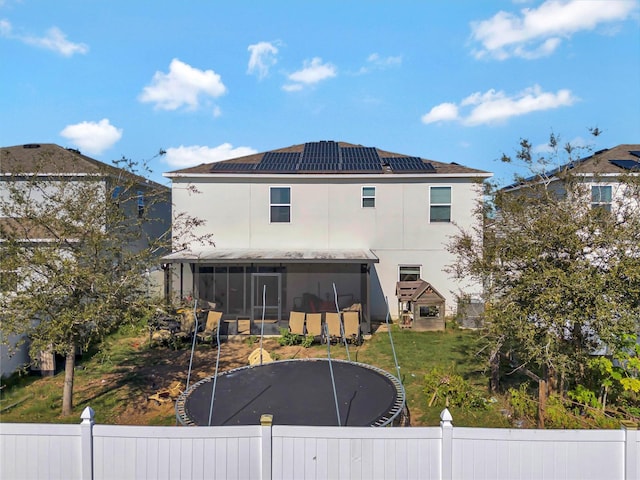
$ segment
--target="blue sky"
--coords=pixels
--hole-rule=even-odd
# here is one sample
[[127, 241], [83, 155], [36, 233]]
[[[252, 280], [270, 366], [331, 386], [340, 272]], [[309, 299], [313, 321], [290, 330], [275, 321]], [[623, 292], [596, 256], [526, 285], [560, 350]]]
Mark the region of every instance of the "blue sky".
[[[559, 135], [562, 143], [571, 142], [599, 149], [626, 143], [640, 143], [640, 4], [639, 0], [389, 1], [235, 1], [0, 0], [0, 146], [30, 143], [57, 143], [106, 162], [123, 156], [141, 161], [153, 158], [161, 148], [168, 153], [151, 161], [152, 179], [168, 185], [161, 173], [190, 166], [312, 141], [335, 140], [492, 171], [498, 180], [508, 181], [513, 172], [497, 161], [503, 153], [514, 154], [521, 137], [530, 140], [536, 147], [545, 144], [551, 131]], [[588, 128], [599, 127], [604, 133], [596, 139], [589, 137]]]

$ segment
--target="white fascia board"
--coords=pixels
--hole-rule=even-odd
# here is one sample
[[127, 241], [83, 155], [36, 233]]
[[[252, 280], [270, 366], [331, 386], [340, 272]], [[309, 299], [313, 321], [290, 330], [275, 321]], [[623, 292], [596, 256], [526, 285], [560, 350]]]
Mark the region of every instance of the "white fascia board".
[[248, 179], [252, 178], [263, 179], [299, 179], [303, 178], [326, 179], [365, 179], [372, 180], [377, 179], [430, 178], [436, 179], [449, 178], [467, 178], [471, 179], [480, 178], [489, 178], [493, 177], [493, 173], [477, 173], [429, 174], [417, 175], [419, 174], [280, 174], [276, 175], [266, 174], [243, 174], [239, 175], [219, 174], [213, 174], [209, 173], [203, 174], [180, 174], [164, 173], [163, 176], [174, 179], [182, 179], [186, 180], [193, 179], [219, 178], [226, 179]]

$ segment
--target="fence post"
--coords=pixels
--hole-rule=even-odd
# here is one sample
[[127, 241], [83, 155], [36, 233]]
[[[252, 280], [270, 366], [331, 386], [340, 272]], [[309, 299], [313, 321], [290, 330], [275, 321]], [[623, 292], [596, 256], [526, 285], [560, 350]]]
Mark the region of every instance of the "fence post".
[[445, 408], [440, 415], [441, 422], [440, 423], [442, 434], [441, 457], [441, 480], [452, 480], [453, 476], [452, 471], [453, 456], [452, 445], [453, 426], [452, 421], [453, 419], [448, 409]]
[[261, 425], [261, 479], [266, 480], [272, 480], [272, 458], [273, 454], [272, 449], [272, 431], [273, 415], [267, 414], [263, 414], [260, 419]]
[[93, 433], [92, 431], [94, 423], [94, 410], [90, 407], [86, 407], [83, 411], [81, 415], [82, 420], [81, 425], [81, 478], [84, 480], [93, 480]]
[[631, 421], [622, 421], [621, 424], [622, 428], [625, 432], [625, 452], [624, 456], [625, 468], [625, 479], [635, 479], [640, 478], [640, 473], [637, 467], [639, 459], [638, 458], [638, 451], [637, 447], [638, 443], [638, 424]]

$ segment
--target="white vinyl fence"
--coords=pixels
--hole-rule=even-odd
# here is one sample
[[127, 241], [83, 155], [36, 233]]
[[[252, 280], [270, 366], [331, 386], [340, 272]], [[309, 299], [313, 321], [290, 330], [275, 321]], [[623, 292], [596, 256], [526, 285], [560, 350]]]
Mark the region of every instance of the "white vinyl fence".
[[88, 407], [83, 413], [81, 425], [23, 424], [0, 423], [0, 479], [32, 479], [284, 479], [404, 479], [509, 479], [582, 479], [636, 480], [640, 478], [640, 439], [636, 424], [618, 430], [539, 430], [471, 428], [453, 427], [451, 415], [447, 409], [442, 412], [440, 427], [408, 427], [404, 428], [272, 426], [269, 421], [257, 426], [202, 427], [151, 427], [94, 425], [94, 411]]

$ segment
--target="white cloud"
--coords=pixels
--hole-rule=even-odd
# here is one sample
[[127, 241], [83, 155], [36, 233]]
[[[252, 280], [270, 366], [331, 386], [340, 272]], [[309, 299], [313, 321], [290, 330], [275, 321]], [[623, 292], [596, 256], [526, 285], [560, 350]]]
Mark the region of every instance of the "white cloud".
[[285, 84], [282, 88], [286, 91], [297, 91], [302, 89], [306, 86], [309, 86], [337, 75], [337, 71], [336, 67], [329, 63], [322, 63], [322, 59], [318, 57], [314, 57], [311, 61], [305, 60], [302, 69], [288, 75], [288, 79], [294, 83]]
[[358, 74], [364, 74], [369, 73], [375, 70], [384, 70], [390, 68], [396, 67], [402, 64], [402, 56], [392, 56], [382, 57], [377, 53], [373, 53], [368, 56], [367, 60], [367, 64], [359, 69]]
[[164, 157], [164, 161], [173, 168], [185, 168], [205, 163], [211, 163], [229, 159], [259, 153], [250, 147], [238, 147], [234, 148], [230, 143], [224, 143], [216, 147], [198, 146], [199, 145], [189, 146], [182, 146], [174, 148], [168, 148]]
[[91, 154], [97, 155], [112, 147], [122, 136], [122, 129], [119, 129], [110, 124], [109, 120], [105, 118], [97, 122], [89, 122], [85, 121], [80, 123], [66, 126], [59, 134], [66, 138], [79, 147], [81, 151]]
[[12, 26], [10, 22], [8, 20], [4, 19], [0, 19], [0, 35], [6, 38], [10, 38], [12, 34]]
[[69, 41], [64, 33], [58, 28], [54, 26], [47, 31], [45, 36], [38, 37], [36, 36], [15, 33], [12, 24], [5, 18], [0, 21], [0, 36], [10, 39], [14, 39], [26, 44], [56, 52], [66, 57], [70, 57], [76, 54], [85, 54], [89, 51], [89, 47], [83, 43], [76, 43]]
[[278, 52], [278, 48], [274, 44], [267, 42], [261, 42], [249, 46], [250, 57], [248, 65], [247, 73], [252, 74], [257, 74], [258, 78], [261, 79], [267, 76], [269, 72], [269, 69], [277, 63], [277, 58], [275, 57]]
[[421, 117], [423, 123], [427, 124], [432, 123], [446, 121], [452, 121], [458, 119], [458, 108], [455, 104], [451, 103], [443, 103], [434, 107], [426, 114]]
[[[490, 90], [484, 93], [476, 92], [463, 99], [458, 105], [451, 103], [444, 103], [434, 107], [422, 117], [422, 122], [427, 124], [436, 122], [457, 121], [464, 125], [473, 126], [484, 124], [490, 124], [503, 123], [513, 117], [520, 116], [539, 111], [544, 111], [573, 105], [579, 99], [566, 89], [559, 90], [555, 93], [542, 91], [540, 86], [536, 85], [510, 96], [501, 91]], [[466, 115], [462, 114], [461, 110], [467, 110]]]
[[634, 0], [587, 1], [583, 0], [547, 0], [537, 8], [522, 8], [519, 15], [503, 11], [498, 12], [490, 19], [471, 23], [472, 39], [482, 45], [472, 52], [476, 58], [492, 57], [501, 60], [514, 56], [529, 59], [550, 55], [558, 48], [562, 40], [578, 32], [592, 30], [602, 24], [625, 20], [637, 9], [638, 3]]
[[140, 102], [154, 103], [156, 109], [173, 110], [185, 106], [189, 109], [197, 109], [200, 105], [200, 97], [218, 98], [226, 93], [226, 88], [222, 82], [221, 77], [212, 70], [203, 71], [193, 67], [177, 59], [173, 59], [170, 64], [168, 73], [156, 72], [150, 85], [145, 87], [139, 97]]

